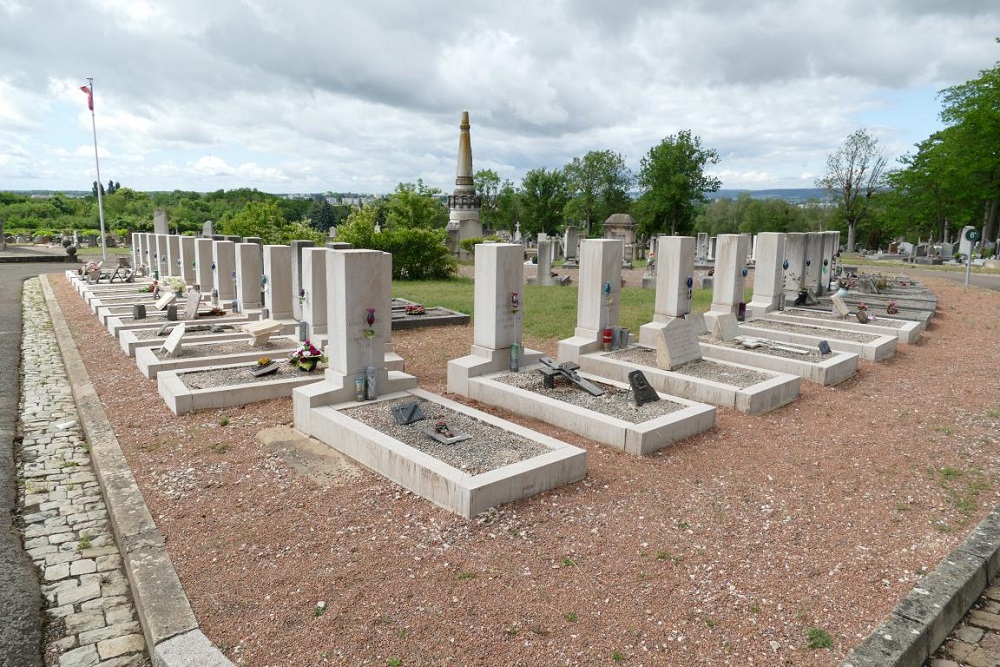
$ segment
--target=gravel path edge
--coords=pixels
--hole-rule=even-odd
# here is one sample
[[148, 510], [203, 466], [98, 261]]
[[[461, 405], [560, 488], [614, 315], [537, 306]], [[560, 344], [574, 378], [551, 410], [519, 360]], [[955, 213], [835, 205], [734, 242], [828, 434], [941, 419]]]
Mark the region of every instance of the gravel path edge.
[[149, 654], [156, 667], [185, 667], [194, 658], [205, 667], [234, 667], [232, 663], [201, 632], [186, 594], [164, 547], [164, 537], [157, 528], [99, 399], [46, 276], [42, 274], [40, 281], [81, 424], [91, 449], [90, 454], [102, 493], [109, 510], [109, 521], [125, 566]]

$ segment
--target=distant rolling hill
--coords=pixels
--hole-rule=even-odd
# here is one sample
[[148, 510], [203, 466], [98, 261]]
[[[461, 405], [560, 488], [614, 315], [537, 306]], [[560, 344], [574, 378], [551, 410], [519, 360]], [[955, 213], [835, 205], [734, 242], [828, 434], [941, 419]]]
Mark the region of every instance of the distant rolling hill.
[[743, 195], [748, 195], [754, 199], [781, 199], [793, 203], [801, 203], [813, 199], [823, 202], [827, 195], [826, 188], [787, 188], [785, 189], [746, 190], [740, 189], [721, 189], [715, 193], [707, 193], [708, 200], [725, 199], [736, 199]]

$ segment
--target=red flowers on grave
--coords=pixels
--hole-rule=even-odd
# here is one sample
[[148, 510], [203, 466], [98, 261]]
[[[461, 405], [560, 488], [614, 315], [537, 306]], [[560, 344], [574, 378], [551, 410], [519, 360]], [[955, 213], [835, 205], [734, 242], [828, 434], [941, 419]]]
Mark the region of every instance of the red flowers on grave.
[[895, 301], [890, 301], [886, 306], [886, 313], [890, 315], [898, 313], [898, 307]]
[[299, 369], [307, 372], [314, 370], [319, 362], [325, 362], [326, 359], [321, 350], [315, 347], [309, 340], [304, 340], [300, 346], [289, 355], [290, 362], [296, 365]]
[[366, 322], [369, 328], [365, 331], [365, 335], [369, 340], [374, 339], [376, 332], [374, 328], [376, 308], [368, 308], [366, 311]]
[[407, 315], [422, 315], [426, 314], [426, 310], [424, 306], [420, 304], [409, 304], [405, 306], [405, 311]]

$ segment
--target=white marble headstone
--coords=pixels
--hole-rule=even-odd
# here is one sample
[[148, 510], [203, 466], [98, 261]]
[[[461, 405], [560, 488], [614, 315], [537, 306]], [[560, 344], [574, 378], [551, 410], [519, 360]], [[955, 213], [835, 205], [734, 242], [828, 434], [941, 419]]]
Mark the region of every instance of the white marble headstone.
[[173, 328], [170, 334], [162, 345], [162, 349], [167, 356], [175, 356], [180, 350], [182, 346], [182, 339], [185, 334], [185, 323], [180, 323]]
[[271, 319], [264, 319], [244, 326], [244, 329], [251, 337], [248, 344], [252, 347], [260, 347], [267, 343], [271, 335], [278, 332], [282, 328], [282, 324]]
[[155, 306], [154, 306], [157, 311], [161, 311], [165, 309], [176, 300], [176, 296], [172, 291], [163, 295], [160, 299], [156, 301]]
[[191, 289], [187, 292], [184, 309], [184, 318], [188, 320], [192, 320], [196, 318], [201, 300], [201, 292]]
[[844, 301], [842, 297], [836, 295], [832, 295], [831, 300], [833, 307], [833, 312], [841, 318], [845, 318], [850, 314], [850, 310]]
[[673, 318], [663, 323], [660, 333], [656, 336], [657, 362], [657, 367], [666, 370], [672, 370], [688, 362], [702, 359], [702, 354], [699, 342], [690, 322], [683, 318]]
[[739, 334], [738, 323], [736, 315], [729, 313], [721, 313], [716, 315], [713, 320], [711, 335], [716, 338], [724, 342], [730, 342]]

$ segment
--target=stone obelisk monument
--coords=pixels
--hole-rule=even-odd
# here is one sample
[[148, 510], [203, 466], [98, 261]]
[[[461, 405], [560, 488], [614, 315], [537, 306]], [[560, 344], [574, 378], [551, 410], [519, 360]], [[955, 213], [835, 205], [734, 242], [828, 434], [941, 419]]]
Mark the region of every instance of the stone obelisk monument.
[[454, 193], [448, 197], [449, 221], [447, 228], [449, 239], [449, 246], [453, 252], [459, 254], [463, 253], [460, 243], [463, 239], [483, 237], [483, 227], [480, 219], [481, 197], [476, 194], [473, 178], [472, 158], [469, 115], [468, 111], [462, 111], [456, 176]]

